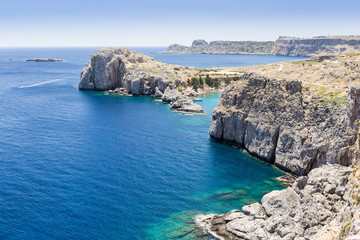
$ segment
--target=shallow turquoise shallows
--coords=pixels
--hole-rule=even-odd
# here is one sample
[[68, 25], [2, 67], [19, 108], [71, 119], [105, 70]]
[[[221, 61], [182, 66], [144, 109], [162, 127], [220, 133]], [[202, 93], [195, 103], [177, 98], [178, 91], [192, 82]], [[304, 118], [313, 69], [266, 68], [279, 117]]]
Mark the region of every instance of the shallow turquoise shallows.
[[[108, 95], [98, 92], [78, 91], [77, 86], [81, 71], [95, 49], [83, 48], [43, 49], [0, 49], [0, 217], [0, 239], [194, 239], [197, 233], [192, 231], [191, 218], [199, 212], [220, 213], [260, 200], [263, 194], [271, 190], [284, 188], [274, 179], [282, 174], [278, 170], [251, 157], [239, 150], [210, 140], [208, 135], [211, 113], [218, 101], [220, 94], [214, 94], [203, 98], [201, 104], [205, 111], [205, 115], [184, 115], [169, 110], [169, 106], [148, 97], [129, 97]], [[248, 56], [161, 54], [151, 53], [160, 49], [137, 49], [166, 62], [195, 66], [215, 67], [222, 64], [236, 66], [275, 62], [293, 58], [270, 56]], [[64, 62], [54, 63], [24, 62], [26, 58], [47, 57], [64, 59]]]

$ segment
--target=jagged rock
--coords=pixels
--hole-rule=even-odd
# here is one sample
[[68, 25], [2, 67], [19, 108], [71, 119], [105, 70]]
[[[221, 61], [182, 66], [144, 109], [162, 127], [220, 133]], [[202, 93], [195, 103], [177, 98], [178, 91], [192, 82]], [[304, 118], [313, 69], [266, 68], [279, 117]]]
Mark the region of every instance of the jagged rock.
[[273, 191], [263, 196], [262, 200], [261, 200], [263, 207], [265, 210], [267, 215], [270, 216], [274, 214], [284, 215], [285, 214], [292, 210], [292, 209], [296, 203], [297, 204], [300, 199], [300, 196], [291, 188], [286, 188], [286, 189], [279, 191]]
[[188, 97], [181, 97], [174, 102], [170, 104], [170, 108], [172, 109], [176, 109], [177, 111], [190, 112], [198, 113], [202, 113], [204, 112], [200, 105], [194, 103], [192, 99]]
[[319, 103], [318, 98], [307, 89], [303, 87], [301, 81], [291, 80], [277, 80], [254, 74], [245, 74], [240, 81], [230, 85], [224, 90], [217, 106], [213, 113], [209, 134], [214, 140], [229, 142], [244, 148], [251, 154], [263, 160], [274, 164], [280, 168], [298, 175], [305, 175], [313, 168], [330, 163], [338, 163], [344, 165], [349, 165], [354, 155], [354, 150], [353, 146], [357, 137], [359, 112], [358, 102], [360, 98], [360, 89], [352, 88], [347, 99], [348, 103], [337, 107], [331, 107]]
[[162, 100], [163, 102], [167, 102], [169, 103], [177, 101], [178, 99], [182, 97], [181, 91], [180, 93], [177, 89], [166, 88], [162, 96]]
[[157, 86], [155, 89], [155, 92], [154, 97], [158, 98], [162, 98], [163, 94]]
[[238, 210], [233, 210], [229, 212], [224, 215], [223, 218], [225, 222], [229, 222], [237, 218], [241, 218], [245, 217], [245, 214]]
[[178, 111], [189, 112], [198, 113], [202, 113], [204, 112], [200, 105], [194, 103], [192, 99], [184, 95], [176, 89], [166, 88], [163, 95], [162, 96], [162, 101], [170, 103], [170, 107], [171, 109], [175, 109]]
[[255, 217], [255, 218], [259, 218], [263, 219], [267, 218], [266, 212], [262, 205], [256, 202], [257, 203], [250, 204], [252, 205], [247, 205], [242, 208], [242, 210], [244, 213], [244, 214]]

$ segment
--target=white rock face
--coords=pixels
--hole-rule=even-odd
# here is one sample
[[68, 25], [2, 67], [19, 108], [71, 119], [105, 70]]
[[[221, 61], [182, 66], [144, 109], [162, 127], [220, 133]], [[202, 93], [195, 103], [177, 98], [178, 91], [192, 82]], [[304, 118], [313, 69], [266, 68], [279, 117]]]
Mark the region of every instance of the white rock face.
[[122, 56], [130, 53], [129, 50], [120, 48], [116, 49], [109, 48], [107, 49], [101, 49], [96, 51], [92, 56], [90, 61], [81, 73], [81, 79], [79, 85], [79, 89], [86, 90], [97, 90], [101, 91], [110, 90], [123, 86], [123, 82], [126, 72], [126, 63], [122, 60]]

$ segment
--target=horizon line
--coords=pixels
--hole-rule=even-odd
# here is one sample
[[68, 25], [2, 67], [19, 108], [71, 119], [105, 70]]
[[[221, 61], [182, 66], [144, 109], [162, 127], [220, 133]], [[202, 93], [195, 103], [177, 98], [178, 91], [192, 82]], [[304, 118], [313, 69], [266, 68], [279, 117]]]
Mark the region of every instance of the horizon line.
[[142, 47], [160, 47], [158, 48], [169, 47], [167, 46], [0, 46], [0, 48], [104, 48], [121, 47], [127, 48]]

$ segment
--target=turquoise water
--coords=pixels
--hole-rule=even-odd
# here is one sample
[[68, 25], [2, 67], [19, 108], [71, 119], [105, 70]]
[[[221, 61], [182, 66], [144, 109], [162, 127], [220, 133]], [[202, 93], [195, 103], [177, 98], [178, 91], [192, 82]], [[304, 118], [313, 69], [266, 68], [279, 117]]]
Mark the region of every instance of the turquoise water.
[[[205, 111], [205, 115], [184, 115], [169, 110], [169, 106], [148, 97], [131, 97], [108, 95], [98, 92], [84, 92], [77, 89], [80, 73], [94, 49], [84, 48], [62, 49], [0, 49], [0, 186], [0, 239], [194, 239], [199, 232], [191, 231], [193, 224], [190, 219], [199, 212], [220, 213], [260, 200], [263, 194], [273, 189], [280, 189], [284, 186], [273, 179], [281, 174], [278, 170], [251, 157], [239, 150], [210, 140], [208, 135], [211, 113], [219, 98], [219, 94], [208, 95], [201, 103]], [[49, 57], [65, 59], [60, 63], [45, 63], [23, 62], [29, 57]]]

